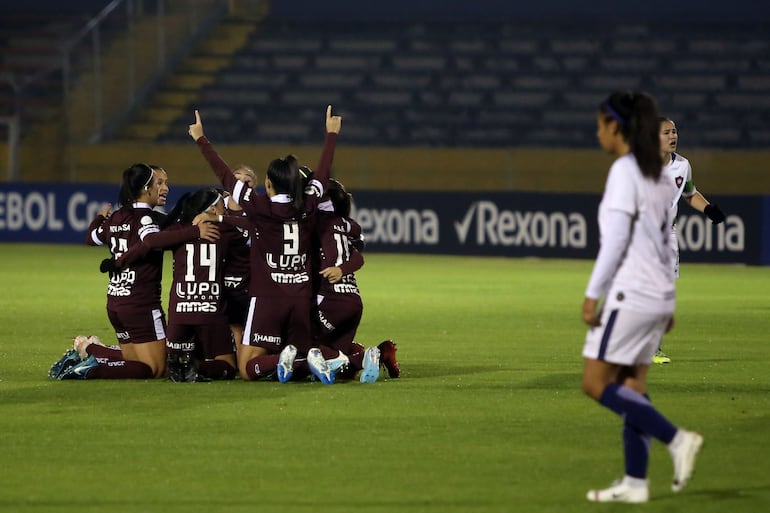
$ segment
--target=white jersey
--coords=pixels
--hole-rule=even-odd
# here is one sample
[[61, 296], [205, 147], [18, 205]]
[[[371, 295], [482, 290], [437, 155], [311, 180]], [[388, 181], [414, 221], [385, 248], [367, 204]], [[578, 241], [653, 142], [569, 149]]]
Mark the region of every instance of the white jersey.
[[676, 153], [672, 153], [671, 158], [668, 162], [664, 163], [663, 171], [663, 175], [669, 179], [673, 183], [675, 195], [672, 200], [672, 207], [675, 219], [678, 212], [678, 204], [681, 197], [689, 198], [697, 192], [693, 183], [692, 170], [688, 159]]
[[586, 292], [586, 297], [597, 299], [604, 297], [604, 308], [618, 308], [650, 313], [671, 313], [675, 309], [674, 276], [669, 236], [673, 218], [672, 206], [674, 190], [670, 181], [663, 175], [657, 182], [643, 176], [634, 156], [630, 153], [617, 159], [610, 169], [599, 208], [600, 250]]
[[688, 159], [676, 153], [672, 153], [668, 162], [664, 163], [663, 172], [663, 176], [667, 177], [672, 183], [675, 195], [672, 200], [673, 221], [671, 226], [670, 241], [670, 247], [673, 257], [672, 263], [676, 277], [679, 277], [679, 254], [678, 239], [676, 225], [676, 220], [678, 213], [678, 205], [681, 197], [689, 198], [696, 194], [697, 190], [694, 185], [692, 175], [692, 170]]

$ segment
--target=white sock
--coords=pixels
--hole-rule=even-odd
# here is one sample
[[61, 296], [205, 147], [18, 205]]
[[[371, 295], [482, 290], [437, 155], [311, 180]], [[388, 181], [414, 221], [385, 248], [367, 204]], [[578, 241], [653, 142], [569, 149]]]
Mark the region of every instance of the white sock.
[[683, 441], [685, 433], [683, 429], [678, 429], [675, 434], [672, 440], [668, 445], [669, 450], [673, 452], [678, 448]]
[[626, 474], [623, 479], [624, 484], [625, 484], [632, 488], [648, 488], [648, 480], [645, 478], [641, 478], [633, 477]]

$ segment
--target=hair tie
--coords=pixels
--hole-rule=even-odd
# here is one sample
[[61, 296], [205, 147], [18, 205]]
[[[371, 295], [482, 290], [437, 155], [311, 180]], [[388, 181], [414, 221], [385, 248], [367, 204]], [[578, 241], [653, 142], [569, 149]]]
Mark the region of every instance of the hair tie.
[[219, 203], [219, 201], [223, 199], [223, 197], [221, 193], [217, 193], [217, 196], [213, 202], [207, 207], [202, 211], [204, 212], [208, 211], [211, 207], [213, 207]]
[[616, 120], [621, 126], [625, 126], [627, 123], [627, 119], [622, 116], [616, 111], [612, 107], [609, 103], [609, 101], [605, 101], [602, 106], [612, 118]]
[[154, 175], [154, 169], [152, 169], [149, 165], [145, 164], [146, 168], [150, 170], [150, 174], [148, 179], [144, 185], [144, 189], [148, 189], [151, 182], [152, 182]]

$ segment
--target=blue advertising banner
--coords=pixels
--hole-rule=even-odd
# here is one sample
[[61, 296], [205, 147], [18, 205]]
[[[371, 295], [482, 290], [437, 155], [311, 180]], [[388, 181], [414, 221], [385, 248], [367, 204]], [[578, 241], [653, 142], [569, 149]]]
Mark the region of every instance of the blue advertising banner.
[[[511, 256], [522, 257], [594, 258], [598, 250], [599, 237], [596, 216], [600, 194], [555, 194], [512, 192], [387, 192], [361, 191], [354, 194], [355, 207], [352, 216], [362, 225], [370, 251]], [[724, 223], [715, 226], [703, 215], [682, 202], [677, 223], [681, 261], [769, 264], [770, 231], [769, 216], [770, 200], [762, 197], [719, 197], [719, 204], [728, 217]]]
[[[599, 237], [596, 216], [600, 196], [596, 194], [557, 194], [514, 192], [425, 192], [403, 191], [355, 191], [353, 216], [361, 225], [367, 238], [367, 251], [522, 257], [564, 258], [594, 258], [598, 250]], [[105, 203], [117, 203], [118, 186], [110, 184], [18, 184], [1, 183], [0, 188], [0, 242], [83, 243], [88, 225]], [[682, 262], [722, 262], [770, 265], [770, 197], [751, 196], [719, 197], [719, 204], [728, 217], [723, 224], [714, 225], [702, 214], [682, 202], [677, 223]], [[196, 188], [174, 186], [170, 192], [167, 208], [171, 208], [181, 195]]]
[[[117, 204], [118, 198], [119, 186], [110, 184], [62, 184], [30, 183], [0, 183], [0, 242], [80, 243], [85, 240], [86, 230], [98, 211], [107, 203]], [[168, 204], [170, 209], [181, 195], [196, 188], [174, 186], [169, 193]]]

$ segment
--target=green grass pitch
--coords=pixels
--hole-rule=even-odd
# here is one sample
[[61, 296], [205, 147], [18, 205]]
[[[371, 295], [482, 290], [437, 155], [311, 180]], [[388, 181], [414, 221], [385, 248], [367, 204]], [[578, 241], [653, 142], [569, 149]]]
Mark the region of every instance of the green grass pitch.
[[657, 406], [676, 424], [702, 432], [706, 441], [692, 482], [680, 495], [670, 492], [672, 469], [666, 447], [654, 441], [650, 460], [651, 502], [645, 505], [590, 504], [583, 498], [587, 489], [606, 485], [623, 473], [619, 418], [582, 395], [579, 388], [584, 330], [579, 311], [592, 262], [582, 261], [366, 254], [366, 265], [358, 274], [366, 308], [357, 341], [370, 346], [390, 337], [398, 343], [402, 378], [364, 385], [356, 381], [329, 386], [313, 383], [234, 382], [178, 384], [162, 381], [48, 381], [46, 372], [77, 334], [97, 334], [107, 343], [115, 340], [104, 311], [106, 278], [97, 271], [104, 249], [64, 245], [0, 244], [0, 511], [19, 513], [261, 512], [454, 513], [626, 511], [724, 513], [767, 511], [770, 505], [770, 268], [682, 263], [675, 330], [665, 338], [664, 348], [674, 362], [650, 370], [650, 393]]

